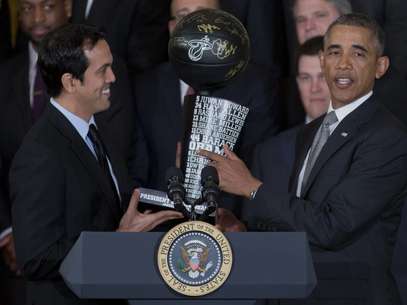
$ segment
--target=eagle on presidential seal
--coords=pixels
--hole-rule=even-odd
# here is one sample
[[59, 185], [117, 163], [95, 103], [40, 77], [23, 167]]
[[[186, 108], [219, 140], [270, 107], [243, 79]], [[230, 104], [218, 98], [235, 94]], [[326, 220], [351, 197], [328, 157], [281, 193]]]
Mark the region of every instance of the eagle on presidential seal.
[[213, 262], [211, 261], [208, 262], [209, 254], [209, 249], [206, 244], [201, 241], [197, 240], [191, 240], [186, 243], [180, 248], [182, 260], [179, 265], [182, 272], [187, 274], [190, 278], [194, 279], [200, 276], [204, 277], [206, 272], [213, 266]]

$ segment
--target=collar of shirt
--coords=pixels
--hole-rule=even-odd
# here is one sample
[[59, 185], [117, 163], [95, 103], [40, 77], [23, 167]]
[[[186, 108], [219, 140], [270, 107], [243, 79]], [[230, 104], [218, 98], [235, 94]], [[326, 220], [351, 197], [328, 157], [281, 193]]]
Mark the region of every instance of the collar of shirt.
[[334, 110], [336, 114], [338, 119], [338, 123], [340, 123], [344, 118], [361, 105], [373, 94], [373, 91], [370, 91], [370, 92], [356, 100], [346, 105], [336, 109], [334, 109], [332, 105], [332, 100], [330, 103], [327, 113], [328, 113]]
[[179, 81], [180, 85], [181, 104], [181, 106], [183, 106], [184, 100], [184, 98], [186, 94], [189, 87], [189, 85], [185, 83], [185, 82], [180, 79]]
[[87, 142], [86, 138], [88, 133], [90, 124], [94, 124], [96, 127], [96, 124], [93, 115], [90, 119], [89, 122], [87, 122], [81, 118], [72, 113], [66, 109], [58, 103], [52, 98], [51, 99], [51, 104], [59, 111], [63, 114], [74, 127], [80, 135], [82, 139], [86, 142]]
[[334, 109], [332, 105], [332, 100], [330, 103], [327, 113], [334, 111], [338, 119], [338, 121], [329, 127], [331, 135], [333, 132], [343, 119], [347, 116], [353, 111], [365, 102], [373, 93], [373, 91], [370, 91], [370, 92], [356, 100], [355, 101], [336, 109]]
[[37, 71], [37, 68], [38, 54], [33, 45], [32, 42], [29, 42], [28, 45], [29, 65], [29, 90], [30, 104], [32, 107], [33, 100], [34, 88], [34, 84]]
[[[88, 18], [89, 14], [90, 11], [93, 3], [93, 0], [88, 0], [87, 3], [85, 14], [85, 18]], [[81, 0], [79, 1], [83, 1], [85, 0]]]

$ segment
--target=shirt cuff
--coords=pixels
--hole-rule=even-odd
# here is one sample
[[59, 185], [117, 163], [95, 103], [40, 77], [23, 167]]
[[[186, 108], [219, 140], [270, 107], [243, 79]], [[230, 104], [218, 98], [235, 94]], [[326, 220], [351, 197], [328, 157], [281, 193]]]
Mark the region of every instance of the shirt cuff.
[[12, 227], [10, 227], [0, 232], [0, 240], [1, 240], [8, 235], [12, 233]]

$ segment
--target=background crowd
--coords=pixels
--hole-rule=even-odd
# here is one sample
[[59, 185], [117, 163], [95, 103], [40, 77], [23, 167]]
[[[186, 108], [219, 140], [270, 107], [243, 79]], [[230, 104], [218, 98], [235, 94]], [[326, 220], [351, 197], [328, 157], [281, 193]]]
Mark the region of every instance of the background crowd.
[[[266, 159], [272, 171], [271, 188], [275, 192], [288, 190], [290, 173], [294, 166], [295, 142], [300, 128], [327, 113], [331, 99], [330, 92], [321, 69], [319, 55], [323, 48], [323, 36], [332, 22], [342, 15], [353, 12], [366, 14], [377, 21], [384, 30], [386, 37], [384, 54], [390, 58], [390, 69], [375, 84], [374, 93], [387, 109], [403, 124], [407, 124], [407, 103], [404, 93], [407, 83], [407, 1], [401, 0], [171, 0], [0, 0], [0, 252], [2, 256], [0, 263], [0, 305], [23, 304], [26, 297], [21, 267], [17, 264], [14, 240], [9, 175], [13, 160], [26, 134], [42, 115], [50, 98], [37, 65], [39, 44], [47, 33], [68, 23], [94, 25], [104, 33], [114, 58], [112, 67], [115, 77], [110, 86], [110, 108], [95, 115], [95, 121], [106, 145], [115, 149], [119, 166], [127, 173], [126, 190], [141, 186], [162, 190], [166, 190], [165, 171], [176, 163], [178, 146], [184, 134], [183, 115], [184, 97], [192, 92], [190, 87], [179, 78], [168, 59], [167, 50], [168, 40], [178, 21], [188, 14], [203, 8], [220, 8], [233, 14], [245, 25], [251, 40], [251, 59], [247, 69], [227, 86], [214, 91], [213, 95], [227, 99], [248, 107], [250, 111], [235, 150], [236, 154], [259, 175], [263, 175], [260, 164]], [[403, 260], [405, 223], [402, 221], [395, 253], [395, 260], [401, 270], [404, 266]], [[240, 217], [242, 212], [237, 198], [225, 195], [223, 205]], [[270, 229], [261, 222], [254, 229]]]

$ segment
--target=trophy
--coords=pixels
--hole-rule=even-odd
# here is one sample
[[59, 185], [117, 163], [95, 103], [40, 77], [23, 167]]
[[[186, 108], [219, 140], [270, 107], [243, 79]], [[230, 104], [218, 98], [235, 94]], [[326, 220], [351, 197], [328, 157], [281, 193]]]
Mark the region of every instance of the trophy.
[[[216, 211], [219, 179], [215, 168], [208, 166], [209, 160], [197, 154], [200, 149], [205, 149], [222, 155], [224, 143], [233, 150], [243, 126], [249, 109], [232, 101], [214, 96], [214, 90], [223, 87], [244, 70], [248, 63], [250, 46], [248, 34], [244, 27], [237, 18], [223, 11], [214, 9], [204, 9], [189, 14], [179, 21], [170, 38], [168, 49], [169, 58], [180, 79], [194, 89], [195, 94], [185, 96], [183, 109], [184, 115], [184, 133], [182, 148], [181, 170], [173, 168], [168, 171], [166, 177], [168, 184], [168, 198], [161, 197], [161, 206], [179, 210], [188, 218], [194, 220], [198, 219], [205, 220]], [[159, 197], [159, 192], [147, 193], [142, 190], [141, 195], [141, 201], [154, 204], [154, 200], [148, 200]]]
[[195, 90], [195, 95], [187, 95], [184, 101], [184, 131], [182, 167], [185, 174], [185, 181], [181, 169], [173, 168], [167, 172], [168, 190], [167, 194], [175, 209], [182, 212], [190, 221], [184, 222], [170, 229], [162, 239], [157, 251], [157, 263], [160, 274], [169, 287], [181, 294], [193, 297], [209, 294], [221, 287], [232, 271], [233, 257], [232, 249], [225, 235], [210, 223], [209, 216], [216, 214], [219, 191], [219, 180], [216, 168], [208, 166], [209, 160], [196, 154], [201, 148], [223, 155], [223, 145], [227, 144], [233, 150], [249, 110], [239, 104], [214, 96], [214, 89], [224, 86], [246, 67], [249, 57], [249, 40], [247, 32], [239, 21], [231, 15], [220, 10], [206, 9], [189, 14], [178, 23], [172, 34], [169, 44], [169, 57], [180, 78]]

